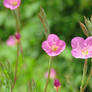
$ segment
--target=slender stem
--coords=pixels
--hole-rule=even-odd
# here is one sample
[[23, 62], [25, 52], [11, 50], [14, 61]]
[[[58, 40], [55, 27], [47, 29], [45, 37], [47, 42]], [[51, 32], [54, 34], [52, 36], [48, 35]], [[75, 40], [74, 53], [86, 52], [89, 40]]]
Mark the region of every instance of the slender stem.
[[28, 83], [28, 92], [31, 92], [31, 84], [29, 80]]
[[[17, 32], [21, 33], [20, 32], [20, 10], [21, 9], [17, 8], [17, 15], [15, 11], [14, 10], [14, 14], [16, 22], [16, 26], [17, 30], [16, 28]], [[20, 42], [19, 46], [20, 44], [20, 49], [22, 57], [22, 61], [24, 61], [23, 54], [23, 49], [21, 40], [20, 41]]]
[[85, 81], [87, 69], [87, 59], [85, 59], [85, 61], [83, 69], [83, 77], [81, 82], [80, 91], [81, 92], [82, 92], [83, 86]]
[[58, 89], [55, 91], [58, 92]]
[[[13, 13], [15, 18], [16, 24], [16, 31], [19, 32], [20, 32], [20, 23], [19, 18], [19, 14], [17, 14], [16, 13], [14, 10]], [[17, 13], [20, 13], [18, 11], [17, 11]]]
[[45, 30], [45, 32], [44, 32], [47, 39], [48, 35], [48, 30], [46, 26], [42, 17], [39, 13], [38, 15], [39, 16], [41, 23], [42, 21], [43, 26]]
[[[17, 78], [18, 65], [19, 56], [20, 44], [21, 43], [17, 43], [17, 53], [16, 62], [15, 71], [14, 78], [14, 82], [11, 87], [11, 92], [13, 92], [13, 89], [15, 86]], [[13, 11], [16, 22], [16, 31], [19, 32], [20, 32], [20, 28], [19, 17], [18, 19], [19, 15], [18, 17], [19, 14], [17, 15], [15, 11], [14, 12]], [[19, 13], [19, 11], [16, 12]]]
[[84, 91], [86, 88], [88, 84], [90, 79], [91, 79], [92, 75], [92, 60], [91, 62], [91, 68], [90, 73], [86, 82], [82, 90], [82, 92], [84, 92]]
[[24, 57], [22, 56], [24, 56], [23, 52], [23, 48], [20, 40], [20, 49], [22, 57], [22, 62], [24, 62]]
[[19, 52], [19, 45], [17, 43], [17, 55], [16, 62], [15, 73], [14, 78], [14, 82], [11, 88], [11, 92], [13, 92], [13, 89], [15, 86], [17, 78], [17, 76], [18, 64]]
[[49, 63], [48, 67], [49, 65], [48, 69], [49, 67], [48, 72], [48, 79], [47, 79], [45, 87], [44, 92], [47, 92], [47, 89], [49, 81], [50, 76], [51, 64], [52, 57], [51, 56], [49, 60]]

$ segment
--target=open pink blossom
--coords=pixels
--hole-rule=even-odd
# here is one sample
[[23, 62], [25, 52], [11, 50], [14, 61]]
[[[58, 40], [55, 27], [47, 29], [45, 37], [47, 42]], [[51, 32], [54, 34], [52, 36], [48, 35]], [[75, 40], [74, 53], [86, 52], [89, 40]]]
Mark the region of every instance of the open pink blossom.
[[6, 8], [11, 8], [9, 9], [14, 10], [20, 6], [21, 0], [4, 0], [4, 2], [3, 3]]
[[[56, 71], [52, 68], [50, 71], [50, 77], [51, 79], [55, 79], [56, 77]], [[48, 78], [48, 72], [46, 72], [45, 75], [46, 78]]]
[[50, 56], [56, 56], [60, 54], [65, 48], [66, 45], [64, 41], [59, 39], [59, 37], [57, 35], [53, 34], [49, 34], [48, 37], [48, 39], [42, 43], [42, 49]]
[[14, 46], [16, 44], [16, 40], [15, 40], [14, 36], [10, 36], [8, 40], [6, 42], [8, 46]]
[[76, 37], [72, 39], [71, 43], [72, 49], [71, 54], [72, 52], [72, 56], [74, 56], [76, 58], [80, 58], [84, 59], [91, 58], [92, 56], [92, 37], [88, 37], [88, 38], [84, 40], [82, 37]]

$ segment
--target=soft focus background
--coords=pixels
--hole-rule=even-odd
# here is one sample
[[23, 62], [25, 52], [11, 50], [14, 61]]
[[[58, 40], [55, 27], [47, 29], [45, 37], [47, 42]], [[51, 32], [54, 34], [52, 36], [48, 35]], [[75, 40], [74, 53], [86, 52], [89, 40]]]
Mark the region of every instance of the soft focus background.
[[[76, 36], [80, 36], [86, 38], [83, 33], [80, 27], [78, 22], [80, 21], [84, 22], [84, 16], [88, 17], [88, 19], [91, 15], [92, 11], [92, 0], [22, 0], [21, 7], [20, 5], [21, 17], [21, 37], [23, 49], [24, 59], [23, 63], [22, 61], [22, 57], [20, 54], [19, 60], [18, 75], [18, 79], [16, 83], [16, 85], [14, 89], [14, 92], [28, 92], [28, 85], [30, 82], [31, 86], [31, 87], [29, 92], [43, 92], [44, 87], [46, 82], [46, 78], [44, 76], [45, 72], [49, 71], [48, 70], [48, 64], [49, 56], [43, 51], [41, 47], [41, 43], [45, 40], [44, 30], [43, 25], [42, 25], [38, 16], [39, 10], [40, 12], [40, 7], [43, 7], [46, 13], [51, 33], [57, 34], [60, 38], [61, 39], [66, 41], [67, 46], [63, 53], [53, 59], [53, 62], [52, 67], [56, 70], [57, 76], [57, 77], [60, 81], [62, 85], [60, 90], [58, 91], [61, 92], [79, 92], [80, 85], [82, 77], [82, 72], [84, 61], [85, 60], [76, 59], [72, 57], [71, 52], [71, 48], [70, 43], [72, 38]], [[6, 41], [11, 34], [12, 36], [15, 32], [15, 20], [12, 12], [8, 9], [6, 9], [3, 5], [3, 0], [0, 0], [0, 92], [10, 92], [9, 90], [11, 86], [12, 85], [10, 85], [13, 79], [14, 75], [14, 71], [16, 60], [16, 46], [11, 47], [7, 46]], [[50, 80], [50, 81], [47, 92], [55, 92], [54, 86], [53, 84], [53, 80]], [[92, 78], [87, 88], [85, 92], [92, 92]], [[90, 59], [88, 62], [88, 71], [88, 75], [90, 71]]]

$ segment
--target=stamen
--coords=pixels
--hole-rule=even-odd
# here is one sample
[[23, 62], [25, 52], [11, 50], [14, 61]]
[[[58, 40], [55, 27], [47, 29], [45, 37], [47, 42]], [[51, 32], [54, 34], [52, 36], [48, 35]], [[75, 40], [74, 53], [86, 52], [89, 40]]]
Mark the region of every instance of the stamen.
[[58, 46], [54, 45], [52, 47], [52, 51], [56, 51], [58, 48]]
[[18, 5], [17, 4], [17, 2], [15, 1], [11, 4], [14, 6]]
[[88, 55], [88, 50], [83, 50], [82, 53], [84, 55]]

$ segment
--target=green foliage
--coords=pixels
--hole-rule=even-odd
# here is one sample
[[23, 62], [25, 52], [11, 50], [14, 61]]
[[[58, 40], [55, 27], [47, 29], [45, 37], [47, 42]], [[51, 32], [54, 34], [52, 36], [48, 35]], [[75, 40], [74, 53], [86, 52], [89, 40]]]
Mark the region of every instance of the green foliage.
[[[21, 54], [19, 57], [18, 76], [18, 77], [14, 90], [14, 92], [28, 92], [29, 89], [34, 91], [32, 92], [43, 92], [44, 87], [46, 80], [44, 76], [45, 72], [47, 72], [48, 66], [48, 62], [49, 58], [44, 51], [43, 52], [41, 48], [41, 44], [45, 39], [44, 30], [43, 25], [42, 25], [38, 16], [39, 10], [40, 12], [40, 7], [43, 7], [46, 13], [50, 30], [51, 32], [57, 34], [60, 38], [61, 39], [66, 41], [67, 46], [65, 51], [58, 56], [54, 58], [52, 66], [56, 71], [57, 73], [57, 78], [59, 78], [62, 85], [60, 90], [58, 91], [61, 92], [79, 92], [79, 89], [82, 77], [82, 72], [84, 61], [79, 59], [74, 59], [71, 54], [71, 50], [70, 43], [71, 39], [75, 36], [80, 36], [85, 37], [83, 34], [78, 22], [83, 20], [83, 16], [90, 17], [91, 13], [92, 0], [22, 0], [22, 3], [20, 8], [21, 26], [21, 37], [23, 49], [24, 59], [22, 62], [22, 58]], [[13, 14], [9, 9], [5, 9], [3, 5], [3, 0], [1, 0], [0, 7], [0, 92], [10, 92], [11, 83], [13, 82], [15, 68], [16, 58], [16, 46], [12, 47], [8, 47], [6, 44], [6, 40], [7, 40], [9, 36], [14, 34], [16, 30], [16, 26], [15, 21]], [[48, 88], [48, 92], [55, 92], [53, 85], [53, 80], [50, 80], [50, 83]], [[92, 78], [87, 88], [87, 92], [92, 92]], [[32, 86], [32, 88], [28, 88], [28, 85], [29, 81]], [[90, 62], [88, 61], [89, 62], [89, 66], [88, 66], [90, 69]], [[9, 67], [8, 65], [8, 61], [10, 65]]]

